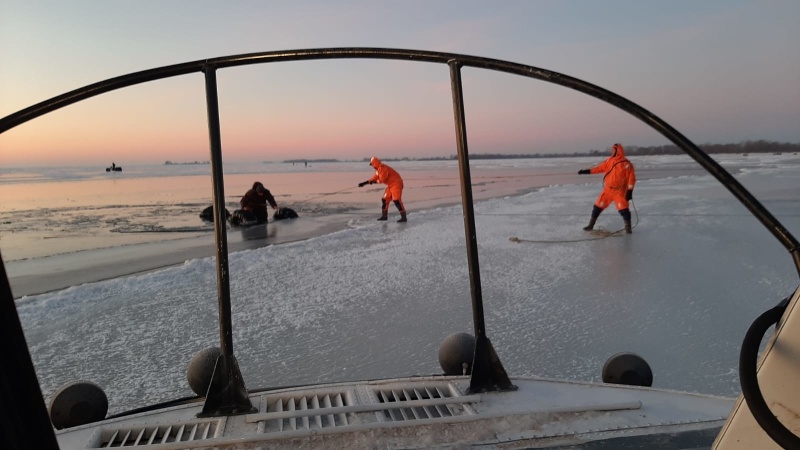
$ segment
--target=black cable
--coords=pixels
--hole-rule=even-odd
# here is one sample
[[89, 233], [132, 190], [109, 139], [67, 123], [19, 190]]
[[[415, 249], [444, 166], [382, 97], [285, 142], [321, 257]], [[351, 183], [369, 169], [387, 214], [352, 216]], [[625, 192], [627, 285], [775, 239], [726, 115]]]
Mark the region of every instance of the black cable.
[[787, 297], [776, 306], [760, 315], [752, 324], [747, 332], [741, 348], [739, 364], [739, 374], [742, 393], [753, 416], [762, 429], [779, 445], [786, 449], [800, 449], [800, 438], [782, 424], [772, 412], [767, 404], [759, 387], [757, 375], [757, 361], [761, 341], [768, 328], [780, 320], [788, 304], [789, 298]]

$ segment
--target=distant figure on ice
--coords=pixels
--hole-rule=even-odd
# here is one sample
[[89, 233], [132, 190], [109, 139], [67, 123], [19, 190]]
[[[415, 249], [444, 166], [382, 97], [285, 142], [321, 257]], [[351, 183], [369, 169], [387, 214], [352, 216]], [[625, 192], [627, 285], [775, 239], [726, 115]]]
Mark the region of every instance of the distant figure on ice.
[[632, 234], [631, 217], [628, 200], [632, 200], [632, 194], [636, 180], [634, 166], [625, 158], [623, 146], [617, 142], [611, 149], [611, 156], [601, 163], [589, 169], [579, 170], [578, 174], [591, 174], [604, 173], [604, 186], [593, 207], [589, 224], [582, 229], [588, 231], [592, 230], [601, 212], [613, 202], [624, 221], [625, 233]]
[[369, 164], [374, 168], [376, 172], [369, 180], [359, 183], [358, 186], [362, 187], [367, 184], [381, 183], [387, 185], [382, 200], [382, 209], [381, 216], [376, 220], [383, 221], [388, 220], [388, 211], [390, 203], [394, 202], [402, 217], [396, 222], [407, 222], [406, 211], [402, 202], [403, 181], [400, 175], [391, 167], [382, 163], [377, 157], [372, 157]]
[[266, 204], [268, 203], [275, 210], [279, 209], [273, 196], [268, 189], [266, 189], [262, 183], [257, 181], [253, 185], [251, 189], [247, 191], [240, 201], [241, 210], [248, 214], [253, 215], [258, 224], [268, 223], [268, 216]]

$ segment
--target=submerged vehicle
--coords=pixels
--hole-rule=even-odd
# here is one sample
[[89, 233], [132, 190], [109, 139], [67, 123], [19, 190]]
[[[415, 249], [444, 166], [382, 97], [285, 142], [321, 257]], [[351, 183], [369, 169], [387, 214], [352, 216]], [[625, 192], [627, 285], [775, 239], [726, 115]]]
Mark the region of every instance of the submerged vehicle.
[[[2, 267], [2, 328], [9, 355], [0, 371], [2, 396], [2, 448], [70, 449], [122, 447], [156, 449], [231, 448], [251, 449], [264, 448], [612, 448], [800, 448], [800, 396], [792, 385], [800, 376], [800, 313], [796, 312], [800, 288], [754, 321], [741, 350], [740, 370], [743, 395], [736, 399], [651, 388], [652, 375], [646, 362], [630, 352], [614, 355], [606, 362], [602, 384], [508, 375], [489, 337], [484, 315], [461, 68], [468, 67], [506, 73], [566, 87], [608, 103], [636, 117], [678, 146], [725, 186], [788, 251], [800, 275], [800, 248], [798, 242], [758, 200], [707, 154], [660, 118], [625, 98], [590, 83], [545, 69], [496, 59], [441, 52], [375, 48], [328, 48], [263, 52], [214, 58], [142, 71], [106, 80], [60, 95], [0, 119], [0, 133], [71, 104], [124, 87], [194, 73], [204, 73], [205, 79], [213, 191], [220, 346], [193, 355], [187, 378], [197, 396], [145, 407], [107, 417], [107, 397], [92, 382], [71, 383], [53, 395], [48, 413], [19, 320], [8, 276]], [[216, 72], [221, 69], [256, 64], [332, 59], [379, 59], [440, 64], [449, 68], [459, 170], [474, 334], [451, 334], [441, 345], [438, 357], [444, 374], [247, 390], [234, 351], [220, 131]], [[765, 349], [759, 354], [761, 339], [773, 325], [777, 325]]]

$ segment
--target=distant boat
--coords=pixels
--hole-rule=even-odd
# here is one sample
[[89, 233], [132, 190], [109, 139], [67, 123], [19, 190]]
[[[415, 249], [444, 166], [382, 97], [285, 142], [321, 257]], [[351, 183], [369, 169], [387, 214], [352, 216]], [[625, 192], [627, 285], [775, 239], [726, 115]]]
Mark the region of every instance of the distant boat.
[[111, 166], [106, 168], [106, 172], [121, 172], [122, 170], [121, 166], [116, 166], [113, 162]]

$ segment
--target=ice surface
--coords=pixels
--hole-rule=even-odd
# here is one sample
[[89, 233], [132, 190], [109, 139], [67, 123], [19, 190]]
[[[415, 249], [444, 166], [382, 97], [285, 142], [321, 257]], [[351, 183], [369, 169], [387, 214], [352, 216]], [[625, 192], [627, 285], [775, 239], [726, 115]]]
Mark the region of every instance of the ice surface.
[[[737, 362], [740, 343], [751, 321], [797, 288], [797, 272], [786, 249], [713, 178], [685, 168], [692, 161], [664, 159], [675, 166], [675, 176], [642, 178], [634, 191], [634, 234], [591, 240], [583, 230], [600, 187], [596, 178], [583, 185], [551, 186], [525, 195], [480, 202], [475, 205], [481, 281], [487, 334], [509, 374], [598, 381], [604, 361], [615, 352], [632, 351], [644, 357], [653, 368], [655, 387], [728, 395], [738, 394]], [[472, 332], [471, 298], [461, 207], [413, 211], [407, 224], [354, 219], [351, 229], [305, 241], [233, 253], [229, 258], [235, 353], [248, 388], [407, 375], [441, 374], [437, 359], [438, 344], [452, 332]], [[70, 380], [85, 379], [99, 384], [108, 392], [112, 413], [191, 394], [184, 371], [194, 352], [219, 343], [215, 261], [207, 257], [156, 272], [84, 285], [19, 300], [18, 309], [45, 396]], [[739, 179], [796, 235], [800, 234], [800, 160], [764, 155], [724, 159]], [[621, 218], [611, 207], [601, 215], [597, 225], [612, 231], [623, 227]], [[510, 238], [555, 242], [511, 242]]]

